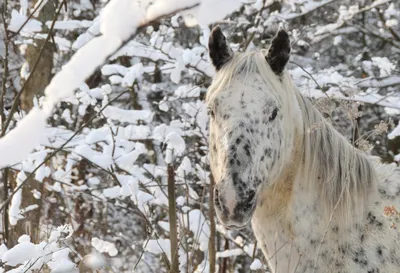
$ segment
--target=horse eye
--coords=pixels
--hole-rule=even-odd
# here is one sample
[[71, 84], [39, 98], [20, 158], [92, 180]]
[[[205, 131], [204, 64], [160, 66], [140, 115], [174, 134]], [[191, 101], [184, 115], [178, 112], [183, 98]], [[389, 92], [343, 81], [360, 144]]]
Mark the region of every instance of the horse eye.
[[269, 119], [269, 121], [273, 121], [276, 117], [278, 112], [278, 110], [279, 109], [275, 108], [272, 113]]

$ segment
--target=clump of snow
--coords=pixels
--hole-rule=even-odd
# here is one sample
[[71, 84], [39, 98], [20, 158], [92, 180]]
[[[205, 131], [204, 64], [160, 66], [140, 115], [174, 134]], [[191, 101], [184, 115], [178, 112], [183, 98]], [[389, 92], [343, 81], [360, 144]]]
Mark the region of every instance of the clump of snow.
[[113, 106], [107, 106], [106, 110], [105, 108], [103, 112], [103, 113], [107, 118], [121, 122], [133, 123], [137, 123], [140, 120], [147, 122], [150, 122], [153, 118], [153, 114], [151, 111], [147, 110], [126, 110]]
[[389, 133], [388, 136], [389, 139], [393, 139], [398, 136], [400, 136], [400, 121], [397, 126], [392, 130], [393, 131]]
[[113, 186], [115, 187], [108, 188], [103, 190], [103, 195], [108, 198], [113, 199], [118, 197], [121, 196], [121, 187], [119, 186]]
[[[27, 16], [20, 13], [14, 9], [11, 13], [11, 19], [7, 29], [10, 31], [17, 32], [20, 28], [25, 22], [28, 19]], [[39, 21], [35, 19], [32, 18], [28, 20], [28, 21], [24, 26], [21, 31], [21, 32], [28, 33], [40, 32], [42, 29], [42, 23]]]
[[[0, 168], [17, 163], [24, 159], [29, 152], [37, 146], [40, 142], [44, 141], [45, 137], [46, 137], [44, 129], [48, 115], [40, 109], [32, 109], [17, 125], [17, 127], [5, 135], [0, 141], [0, 150], [2, 154], [8, 155], [0, 157]], [[29, 138], [25, 137], [29, 135]]]
[[149, 240], [145, 246], [144, 249], [149, 252], [155, 254], [160, 254], [165, 253], [170, 260], [171, 258], [171, 253], [170, 244], [170, 240], [168, 239], [160, 239], [156, 240]]
[[217, 252], [216, 254], [217, 258], [225, 258], [234, 256], [238, 256], [243, 254], [243, 250], [239, 248], [234, 248], [236, 249], [229, 249], [221, 252]]
[[251, 270], [255, 270], [262, 269], [262, 264], [260, 260], [258, 259], [256, 259], [251, 263], [250, 268]]
[[391, 62], [387, 57], [372, 57], [371, 59], [373, 64], [380, 68], [380, 76], [386, 76], [390, 75], [393, 70], [396, 69], [396, 65]]
[[28, 260], [34, 257], [35, 253], [35, 246], [34, 244], [30, 242], [29, 235], [28, 237], [28, 241], [25, 234], [19, 243], [11, 249], [6, 251], [1, 257], [2, 262], [8, 264], [6, 265], [15, 266], [21, 264], [27, 260]]
[[[20, 208], [22, 201], [22, 189], [19, 189], [14, 195], [12, 198], [10, 207], [8, 212], [9, 214], [9, 221], [11, 225], [16, 225], [18, 221], [19, 220], [24, 218], [21, 214]], [[26, 174], [22, 171], [20, 171], [17, 176], [16, 183], [17, 181], [17, 188], [26, 178]]]
[[[80, 28], [88, 28], [92, 26], [93, 25], [93, 21], [85, 20], [68, 20], [64, 21], [56, 21], [54, 25], [54, 29], [68, 30], [72, 30]], [[48, 21], [50, 22], [46, 22], [46, 25], [49, 29], [52, 23], [52, 22]]]
[[52, 273], [68, 273], [73, 271], [76, 267], [74, 263], [69, 259], [69, 255], [70, 251], [68, 248], [64, 248], [53, 253], [51, 261], [47, 263], [50, 268]]
[[127, 87], [128, 87], [132, 86], [135, 81], [136, 80], [140, 79], [144, 71], [143, 72], [143, 67], [142, 63], [138, 63], [128, 69], [122, 81], [122, 86]]
[[333, 42], [333, 43], [335, 46], [340, 44], [342, 41], [342, 36], [338, 35], [340, 36], [335, 36]]
[[98, 253], [91, 253], [93, 254], [86, 255], [83, 260], [85, 267], [85, 268], [92, 269], [99, 269], [105, 266], [106, 264], [106, 262], [103, 256]]
[[130, 35], [136, 31], [136, 29], [140, 22], [142, 22], [145, 16], [144, 9], [139, 5], [137, 1], [127, 0], [112, 0], [104, 9], [101, 18], [102, 21], [100, 29], [102, 33], [106, 36], [118, 36], [122, 40], [128, 39]]
[[107, 253], [112, 257], [117, 255], [118, 254], [118, 250], [116, 248], [114, 244], [106, 241], [104, 241], [96, 237], [93, 237], [91, 243], [94, 248], [98, 251], [103, 253]]

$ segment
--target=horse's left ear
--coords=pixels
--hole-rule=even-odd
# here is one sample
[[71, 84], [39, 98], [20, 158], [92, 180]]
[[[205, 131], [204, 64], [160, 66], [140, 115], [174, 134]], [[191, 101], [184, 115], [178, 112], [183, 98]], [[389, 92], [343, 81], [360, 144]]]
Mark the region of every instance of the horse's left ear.
[[217, 71], [219, 70], [227, 63], [232, 59], [233, 53], [233, 52], [227, 42], [225, 37], [222, 32], [222, 31], [219, 26], [216, 26], [212, 31], [209, 37], [209, 54], [212, 62]]
[[291, 49], [289, 36], [287, 32], [282, 28], [280, 28], [276, 35], [273, 39], [270, 47], [268, 51], [268, 56], [267, 54], [266, 59], [274, 73], [278, 75], [282, 73], [289, 59]]

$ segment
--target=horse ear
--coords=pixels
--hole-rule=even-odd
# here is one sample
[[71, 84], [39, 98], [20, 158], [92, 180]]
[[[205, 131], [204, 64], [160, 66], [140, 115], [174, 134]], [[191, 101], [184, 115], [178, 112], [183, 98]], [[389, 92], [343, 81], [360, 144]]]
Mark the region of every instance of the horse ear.
[[216, 26], [212, 31], [209, 37], [209, 44], [208, 42], [209, 50], [209, 54], [212, 62], [217, 71], [219, 70], [227, 63], [232, 59], [233, 53], [226, 40], [226, 38], [223, 34], [219, 26]]
[[282, 28], [280, 28], [276, 35], [273, 39], [270, 47], [268, 51], [268, 56], [267, 54], [266, 59], [274, 73], [278, 75], [282, 73], [289, 59], [291, 49], [289, 36], [287, 32]]

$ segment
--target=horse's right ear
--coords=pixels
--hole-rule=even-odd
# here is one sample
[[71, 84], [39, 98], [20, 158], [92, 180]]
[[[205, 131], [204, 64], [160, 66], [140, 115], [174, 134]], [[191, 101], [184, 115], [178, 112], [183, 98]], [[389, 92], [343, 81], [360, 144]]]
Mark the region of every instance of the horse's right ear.
[[209, 50], [209, 54], [212, 62], [217, 71], [219, 70], [227, 63], [232, 59], [233, 53], [227, 42], [225, 37], [222, 32], [219, 26], [216, 26], [212, 31], [209, 37], [209, 44], [208, 42]]
[[268, 51], [268, 56], [267, 54], [266, 59], [270, 66], [272, 70], [275, 74], [280, 75], [283, 71], [290, 57], [290, 53], [291, 49], [290, 41], [288, 33], [282, 28], [280, 28], [276, 35], [273, 39], [270, 47]]

